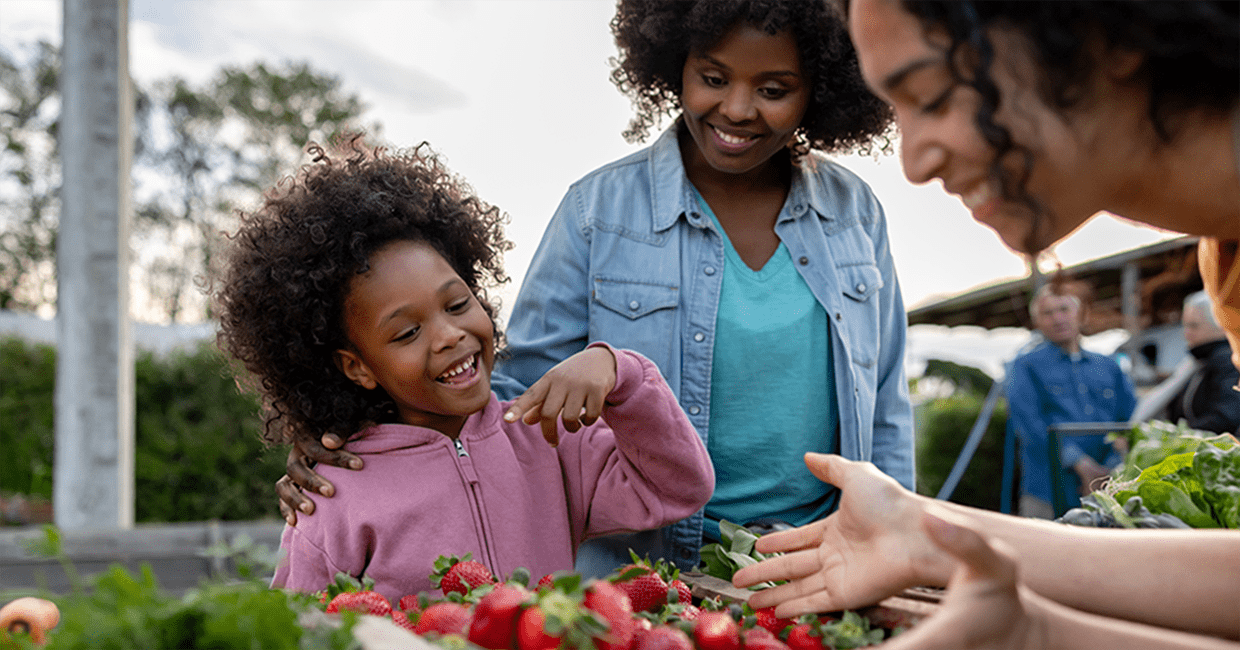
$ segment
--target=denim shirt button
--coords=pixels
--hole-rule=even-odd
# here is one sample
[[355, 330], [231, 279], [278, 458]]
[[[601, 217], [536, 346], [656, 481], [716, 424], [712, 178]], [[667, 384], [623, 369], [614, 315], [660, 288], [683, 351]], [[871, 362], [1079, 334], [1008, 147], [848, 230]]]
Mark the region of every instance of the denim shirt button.
[[840, 312], [836, 312], [835, 315], [836, 320], [838, 321], [842, 320], [842, 315]]
[[799, 258], [799, 263], [804, 266], [804, 265], [808, 265], [809, 261], [808, 257], [804, 256], [803, 256]]
[[704, 334], [700, 332], [699, 332], [694, 335], [694, 340], [698, 342], [702, 342], [705, 338]]
[[864, 283], [860, 283], [856, 285], [856, 291], [859, 293], [864, 293], [866, 289], [866, 285]]
[[696, 406], [691, 406], [688, 410], [691, 415], [695, 415], [699, 414], [701, 409], [698, 406], [694, 405]]
[[692, 551], [688, 548], [681, 548], [679, 553], [682, 559], [689, 560], [692, 556]]
[[706, 276], [714, 275], [716, 271], [715, 267], [711, 266], [708, 266], [704, 268], [704, 272]]
[[639, 309], [640, 307], [640, 302], [634, 300], [629, 303], [629, 306], [630, 310], [634, 310], [635, 311]]

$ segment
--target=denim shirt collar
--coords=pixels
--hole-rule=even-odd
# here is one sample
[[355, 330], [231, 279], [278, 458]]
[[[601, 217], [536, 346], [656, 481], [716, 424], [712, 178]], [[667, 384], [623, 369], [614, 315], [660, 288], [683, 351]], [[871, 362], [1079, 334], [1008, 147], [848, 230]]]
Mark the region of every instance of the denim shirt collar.
[[[649, 149], [653, 210], [653, 227], [656, 232], [665, 231], [673, 227], [678, 219], [699, 211], [692, 184], [687, 177], [679, 149], [677, 135], [678, 121], [664, 131]], [[826, 208], [833, 203], [822, 193], [826, 190], [818, 183], [812, 182], [819, 160], [816, 153], [810, 152], [794, 167], [789, 194], [777, 222], [794, 221], [812, 212], [827, 220], [833, 219], [832, 211]], [[700, 222], [703, 228], [707, 221]]]

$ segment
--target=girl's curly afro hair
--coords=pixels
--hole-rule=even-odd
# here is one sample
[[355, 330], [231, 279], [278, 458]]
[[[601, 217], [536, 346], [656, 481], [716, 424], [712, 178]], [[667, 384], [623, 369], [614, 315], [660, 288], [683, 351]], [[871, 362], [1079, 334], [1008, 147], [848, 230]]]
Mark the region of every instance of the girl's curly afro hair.
[[623, 136], [630, 142], [644, 141], [663, 116], [679, 115], [683, 68], [690, 52], [709, 48], [742, 20], [771, 34], [790, 29], [796, 41], [803, 71], [812, 82], [812, 91], [807, 111], [790, 147], [795, 157], [814, 149], [830, 153], [871, 152], [876, 144], [882, 151], [891, 147], [887, 135], [894, 116], [889, 106], [873, 95], [864, 83], [845, 23], [825, 2], [813, 0], [619, 0], [611, 26], [620, 54], [613, 62], [612, 81], [633, 103], [636, 114]]
[[[233, 236], [211, 289], [220, 325], [218, 345], [249, 371], [250, 387], [261, 395], [264, 405], [264, 440], [272, 445], [334, 433], [346, 439], [369, 423], [392, 421], [395, 407], [382, 389], [366, 390], [354, 384], [336, 367], [333, 352], [347, 346], [342, 309], [353, 278], [366, 271], [372, 254], [393, 241], [421, 241], [439, 252], [473, 291], [495, 324], [496, 311], [485, 291], [508, 280], [501, 267], [502, 253], [512, 247], [503, 235], [504, 214], [476, 197], [469, 186], [449, 172], [427, 144], [391, 155], [364, 147], [358, 134], [345, 139], [339, 152], [330, 154], [315, 144], [308, 149], [314, 161], [270, 190], [258, 211], [240, 215], [241, 225]], [[495, 326], [497, 349], [503, 340]]]

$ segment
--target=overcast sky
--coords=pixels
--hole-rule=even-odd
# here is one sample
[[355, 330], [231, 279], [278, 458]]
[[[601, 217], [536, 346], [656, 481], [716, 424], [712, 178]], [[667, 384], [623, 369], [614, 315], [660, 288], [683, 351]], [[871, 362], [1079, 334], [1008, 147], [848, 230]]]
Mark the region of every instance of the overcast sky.
[[[513, 284], [499, 296], [510, 305], [543, 229], [569, 184], [595, 168], [637, 149], [619, 136], [630, 116], [629, 103], [607, 80], [614, 48], [608, 26], [615, 3], [605, 0], [130, 0], [130, 68], [140, 83], [174, 75], [204, 81], [222, 65], [303, 60], [342, 79], [345, 89], [360, 96], [368, 106], [367, 117], [383, 124], [385, 140], [398, 147], [429, 141], [482, 197], [510, 214], [508, 233], [517, 246], [505, 259]], [[1024, 263], [988, 229], [974, 222], [957, 199], [944, 193], [938, 184], [913, 187], [902, 176], [897, 155], [878, 158], [845, 157], [839, 160], [869, 182], [887, 211], [893, 252], [907, 306], [1024, 274]], [[1065, 266], [1165, 238], [1166, 234], [1103, 215], [1056, 249]], [[0, 0], [0, 46], [11, 52], [40, 38], [61, 41], [59, 0]]]

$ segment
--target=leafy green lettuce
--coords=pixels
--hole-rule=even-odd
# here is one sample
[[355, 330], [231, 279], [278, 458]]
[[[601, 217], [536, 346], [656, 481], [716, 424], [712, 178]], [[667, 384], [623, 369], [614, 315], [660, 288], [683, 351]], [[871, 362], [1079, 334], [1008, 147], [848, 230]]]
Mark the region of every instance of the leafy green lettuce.
[[1229, 435], [1215, 435], [1192, 430], [1182, 425], [1175, 427], [1163, 422], [1154, 422], [1141, 425], [1126, 433], [1130, 449], [1123, 465], [1114, 472], [1112, 482], [1097, 494], [1122, 504], [1137, 495], [1152, 514], [1172, 514], [1193, 528], [1240, 528], [1240, 449], [1235, 438]]

